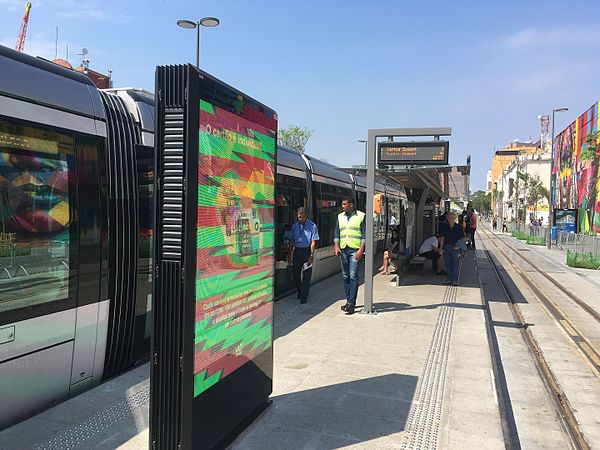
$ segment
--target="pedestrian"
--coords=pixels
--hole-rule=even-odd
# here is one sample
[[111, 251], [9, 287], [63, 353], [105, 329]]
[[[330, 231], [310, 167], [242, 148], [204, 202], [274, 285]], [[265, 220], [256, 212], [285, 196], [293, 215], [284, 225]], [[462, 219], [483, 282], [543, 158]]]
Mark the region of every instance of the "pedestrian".
[[434, 271], [437, 275], [447, 275], [443, 268], [443, 259], [440, 254], [442, 254], [438, 236], [434, 234], [426, 238], [420, 245], [418, 251], [418, 256], [423, 256], [432, 260], [432, 267]]
[[440, 224], [440, 247], [442, 250], [442, 254], [444, 257], [446, 273], [448, 278], [443, 284], [453, 284], [454, 286], [458, 286], [459, 278], [459, 261], [460, 249], [458, 246], [458, 241], [465, 238], [462, 226], [456, 223], [456, 213], [450, 211], [447, 216], [447, 224]]
[[342, 200], [342, 206], [343, 212], [339, 214], [336, 222], [334, 238], [334, 252], [336, 256], [340, 256], [340, 260], [343, 277], [343, 282], [346, 299], [346, 303], [341, 308], [348, 315], [353, 314], [355, 309], [359, 282], [359, 264], [365, 249], [365, 213], [356, 210], [354, 206], [354, 200], [350, 196]]
[[473, 208], [469, 209], [469, 221], [468, 219], [469, 227], [467, 228], [468, 236], [468, 242], [467, 247], [469, 248], [476, 249], [475, 240], [475, 235], [477, 227], [478, 222], [478, 218]]
[[494, 216], [493, 219], [492, 223], [492, 227], [494, 231], [497, 231], [497, 216]]
[[502, 220], [502, 232], [508, 232], [508, 229], [506, 217], [503, 217]]
[[395, 229], [392, 232], [391, 242], [388, 248], [384, 253], [383, 265], [379, 269], [380, 274], [384, 274], [388, 275], [390, 272], [389, 268], [390, 264], [390, 260], [394, 265], [400, 253], [404, 253], [405, 246], [402, 240], [399, 235], [399, 231]]
[[293, 276], [297, 292], [297, 298], [303, 303], [307, 303], [311, 279], [313, 260], [317, 242], [320, 238], [316, 224], [307, 218], [307, 213], [304, 207], [299, 207], [297, 211], [297, 222], [294, 223], [291, 230], [291, 237], [288, 250], [288, 263], [293, 260]]
[[469, 230], [470, 225], [469, 220], [470, 219], [469, 214], [469, 208], [466, 208], [460, 215], [457, 219], [457, 223], [461, 225], [463, 232], [465, 236], [464, 242], [465, 252], [468, 241], [468, 239], [470, 235], [468, 230]]

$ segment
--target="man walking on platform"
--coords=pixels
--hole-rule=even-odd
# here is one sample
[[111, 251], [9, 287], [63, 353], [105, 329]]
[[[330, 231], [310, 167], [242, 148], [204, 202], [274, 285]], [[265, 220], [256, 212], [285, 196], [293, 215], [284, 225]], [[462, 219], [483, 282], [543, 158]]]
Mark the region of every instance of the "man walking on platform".
[[464, 239], [464, 233], [462, 227], [456, 223], [456, 213], [450, 211], [447, 216], [447, 223], [440, 225], [439, 236], [440, 234], [440, 247], [445, 260], [445, 266], [448, 279], [442, 284], [453, 284], [454, 286], [458, 286], [459, 280], [459, 249], [458, 242], [460, 239]]
[[359, 282], [359, 264], [365, 249], [365, 213], [356, 210], [354, 206], [354, 200], [351, 198], [345, 198], [342, 202], [342, 206], [343, 212], [338, 215], [334, 237], [334, 252], [336, 256], [340, 256], [341, 265], [346, 302], [341, 308], [348, 315], [353, 314], [355, 309]]
[[316, 247], [316, 243], [320, 239], [316, 224], [307, 218], [307, 214], [305, 208], [299, 207], [297, 211], [297, 220], [292, 227], [291, 232], [291, 237], [288, 249], [288, 263], [293, 260], [293, 276], [297, 291], [297, 297], [302, 303], [306, 303], [308, 298], [312, 272], [313, 257]]

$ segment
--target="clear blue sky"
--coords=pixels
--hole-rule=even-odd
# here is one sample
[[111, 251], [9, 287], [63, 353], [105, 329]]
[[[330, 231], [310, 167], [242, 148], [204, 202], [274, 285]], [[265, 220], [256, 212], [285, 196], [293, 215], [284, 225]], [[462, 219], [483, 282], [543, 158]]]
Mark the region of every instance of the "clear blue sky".
[[[517, 138], [521, 140], [536, 139], [539, 133], [538, 113], [549, 113], [553, 107], [568, 106], [571, 111], [557, 115], [557, 132], [600, 97], [600, 26], [600, 4], [599, 0], [565, 1], [394, 1], [313, 1], [219, 0], [199, 1], [33, 0], [29, 33], [25, 51], [51, 59], [54, 55], [55, 26], [59, 27], [59, 56], [65, 58], [65, 46], [69, 43], [69, 61], [78, 66], [81, 47], [89, 49], [90, 68], [103, 72], [112, 67], [115, 86], [135, 86], [153, 90], [155, 65], [195, 62], [195, 31], [178, 28], [176, 19], [216, 16], [222, 20], [220, 27], [202, 30], [200, 67], [279, 111], [280, 127], [292, 123], [315, 130], [306, 152], [341, 166], [362, 163], [364, 147], [355, 141], [364, 138], [369, 127], [452, 126], [450, 163], [463, 164], [468, 153], [472, 155], [472, 190], [483, 187], [493, 150]], [[0, 0], [0, 43], [13, 47], [26, 1]]]

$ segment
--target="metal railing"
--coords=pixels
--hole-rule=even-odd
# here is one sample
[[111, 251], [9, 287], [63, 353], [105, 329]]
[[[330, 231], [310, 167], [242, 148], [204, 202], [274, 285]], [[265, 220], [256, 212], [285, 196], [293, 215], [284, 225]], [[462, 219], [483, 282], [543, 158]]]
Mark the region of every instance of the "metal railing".
[[552, 244], [552, 248], [565, 253], [569, 250], [570, 251], [582, 254], [591, 254], [595, 257], [600, 257], [600, 236], [592, 236], [579, 233], [573, 233], [557, 231], [556, 235], [556, 239]]

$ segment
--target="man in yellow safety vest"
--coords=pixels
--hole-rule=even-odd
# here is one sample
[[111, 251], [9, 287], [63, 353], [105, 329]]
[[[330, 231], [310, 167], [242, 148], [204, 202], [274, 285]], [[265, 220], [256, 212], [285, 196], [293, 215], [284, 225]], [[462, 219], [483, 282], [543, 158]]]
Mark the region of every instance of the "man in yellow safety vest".
[[350, 197], [342, 200], [342, 206], [343, 212], [338, 215], [334, 237], [334, 251], [336, 256], [340, 256], [341, 266], [346, 299], [346, 304], [340, 308], [348, 315], [353, 314], [355, 309], [357, 295], [359, 282], [359, 264], [365, 249], [365, 213], [356, 210], [354, 206], [354, 199]]

